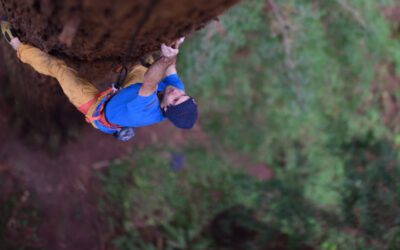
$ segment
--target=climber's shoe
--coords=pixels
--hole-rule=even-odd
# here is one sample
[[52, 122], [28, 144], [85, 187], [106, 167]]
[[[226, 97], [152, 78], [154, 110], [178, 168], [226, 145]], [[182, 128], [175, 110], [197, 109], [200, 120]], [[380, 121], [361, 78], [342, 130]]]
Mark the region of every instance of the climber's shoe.
[[7, 42], [11, 44], [11, 41], [15, 38], [17, 37], [16, 34], [15, 30], [12, 28], [10, 22], [7, 21], [7, 18], [3, 17], [0, 21], [0, 25], [1, 31], [3, 35]]

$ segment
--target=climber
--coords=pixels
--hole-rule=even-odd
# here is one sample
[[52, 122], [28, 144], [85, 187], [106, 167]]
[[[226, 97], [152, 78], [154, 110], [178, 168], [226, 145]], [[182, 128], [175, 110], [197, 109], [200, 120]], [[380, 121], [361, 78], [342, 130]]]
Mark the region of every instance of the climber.
[[149, 68], [139, 65], [134, 66], [127, 76], [122, 89], [117, 92], [111, 88], [101, 93], [93, 84], [78, 76], [75, 70], [67, 66], [65, 62], [50, 55], [30, 45], [22, 43], [16, 35], [9, 22], [4, 19], [0, 21], [2, 33], [6, 40], [16, 51], [19, 59], [33, 67], [39, 73], [56, 78], [65, 94], [74, 106], [85, 115], [87, 121], [103, 132], [110, 134], [123, 141], [128, 140], [134, 136], [134, 128], [152, 125], [168, 119], [177, 127], [183, 129], [192, 129], [198, 117], [197, 105], [194, 99], [186, 94], [184, 85], [177, 73], [176, 66], [176, 58], [184, 38], [179, 39], [170, 46], [162, 44], [161, 49], [161, 57], [151, 64]]

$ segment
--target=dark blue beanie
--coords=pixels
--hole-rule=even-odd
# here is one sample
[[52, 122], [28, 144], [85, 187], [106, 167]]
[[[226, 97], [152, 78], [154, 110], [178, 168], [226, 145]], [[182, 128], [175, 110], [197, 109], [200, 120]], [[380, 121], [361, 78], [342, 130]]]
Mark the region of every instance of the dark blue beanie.
[[196, 121], [198, 116], [197, 105], [195, 101], [191, 96], [190, 99], [187, 100], [179, 105], [169, 106], [164, 114], [176, 127], [183, 129], [191, 129], [194, 125]]

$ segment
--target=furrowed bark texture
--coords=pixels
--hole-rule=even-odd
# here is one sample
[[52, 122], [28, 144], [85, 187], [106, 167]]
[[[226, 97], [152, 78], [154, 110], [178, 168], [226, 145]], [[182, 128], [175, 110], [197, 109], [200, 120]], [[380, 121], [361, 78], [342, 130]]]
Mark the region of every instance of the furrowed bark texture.
[[[47, 52], [65, 60], [72, 66], [84, 77], [103, 88], [115, 79], [115, 75], [110, 74], [126, 55], [133, 33], [152, 1], [130, 0], [60, 0], [56, 1], [48, 0], [0, 0], [2, 10], [0, 14], [7, 15], [22, 41], [34, 45]], [[68, 102], [55, 80], [37, 74], [28, 66], [24, 65], [17, 60], [15, 55], [3, 40], [1, 44], [9, 80], [0, 83], [0, 87], [6, 88], [7, 98], [13, 103], [15, 119], [17, 126], [24, 129], [24, 134], [35, 135], [35, 140], [45, 144], [51, 143], [58, 144], [66, 138], [66, 132], [78, 125], [83, 123], [83, 119]], [[137, 62], [142, 56], [149, 52], [156, 51], [162, 42], [170, 42], [179, 37], [186, 35], [202, 27], [208, 22], [240, 0], [215, 0], [211, 1], [197, 0], [158, 0], [153, 6], [152, 12], [136, 39], [135, 46], [132, 53], [127, 57], [130, 64]]]

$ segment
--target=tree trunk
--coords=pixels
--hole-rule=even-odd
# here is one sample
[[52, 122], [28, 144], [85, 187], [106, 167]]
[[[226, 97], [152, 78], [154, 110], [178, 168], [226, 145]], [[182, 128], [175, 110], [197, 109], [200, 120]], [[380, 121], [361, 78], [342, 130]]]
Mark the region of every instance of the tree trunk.
[[[121, 63], [121, 59], [126, 55], [134, 30], [138, 28], [146, 10], [150, 8], [151, 14], [145, 22], [135, 40], [135, 46], [132, 53], [128, 57], [128, 62], [134, 65], [144, 54], [157, 50], [162, 42], [169, 42], [203, 27], [206, 23], [240, 0], [215, 0], [211, 1], [197, 0], [160, 0], [156, 1], [122, 0], [105, 1], [91, 0], [71, 0], [67, 1], [35, 0], [0, 0], [3, 10], [1, 14], [6, 14], [22, 41], [33, 45], [47, 52], [64, 60], [73, 67], [84, 77], [102, 89], [116, 79], [111, 70]], [[69, 102], [54, 79], [40, 75], [28, 66], [19, 62], [14, 53], [3, 41], [1, 45], [9, 81], [2, 81], [0, 85], [2, 92], [12, 104], [14, 117], [13, 125], [19, 128], [23, 134], [37, 144], [57, 147], [71, 135], [76, 134], [78, 128], [84, 121], [83, 117]]]

